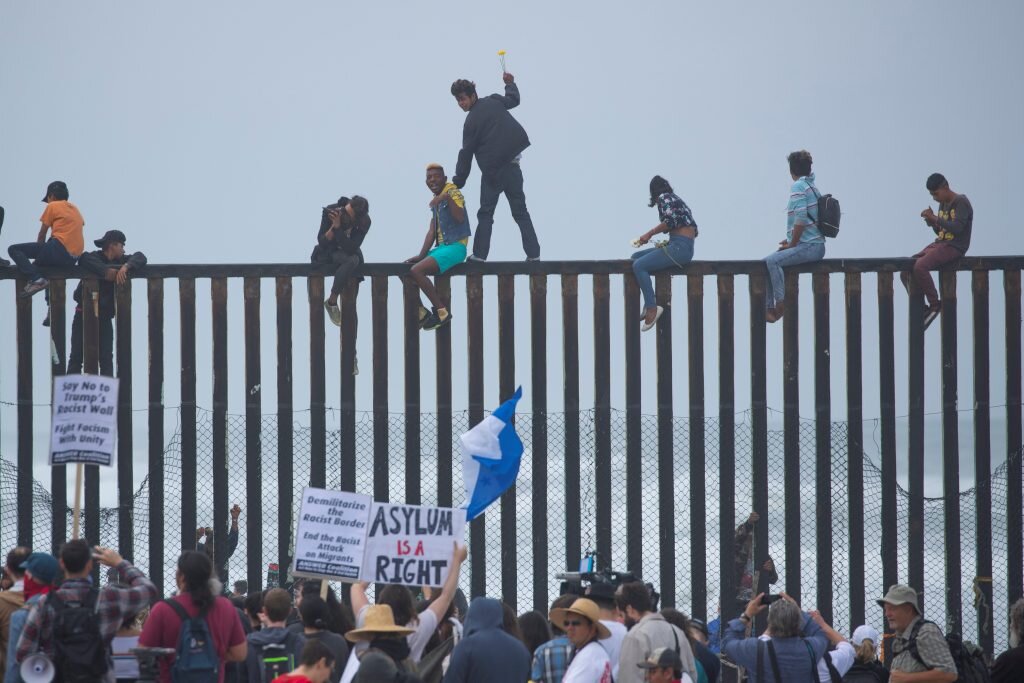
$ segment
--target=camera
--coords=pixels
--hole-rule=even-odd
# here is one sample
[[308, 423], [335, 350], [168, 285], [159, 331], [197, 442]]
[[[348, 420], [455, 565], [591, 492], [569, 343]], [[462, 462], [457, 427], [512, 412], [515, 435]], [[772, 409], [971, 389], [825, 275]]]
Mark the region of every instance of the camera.
[[782, 596], [778, 594], [765, 594], [762, 596], [761, 603], [767, 606], [777, 601], [782, 599]]
[[177, 652], [174, 648], [152, 647], [137, 647], [129, 650], [136, 658], [139, 664], [139, 677], [136, 683], [155, 683], [160, 680], [159, 663], [160, 658], [173, 655]]
[[[560, 595], [569, 594], [584, 597], [592, 593], [613, 594], [619, 586], [626, 583], [643, 582], [642, 578], [630, 572], [623, 572], [609, 568], [597, 569], [597, 552], [587, 551], [580, 563], [580, 572], [567, 572], [556, 574], [556, 578], [562, 580]], [[660, 597], [651, 583], [645, 583], [650, 594], [654, 610], [657, 611]]]

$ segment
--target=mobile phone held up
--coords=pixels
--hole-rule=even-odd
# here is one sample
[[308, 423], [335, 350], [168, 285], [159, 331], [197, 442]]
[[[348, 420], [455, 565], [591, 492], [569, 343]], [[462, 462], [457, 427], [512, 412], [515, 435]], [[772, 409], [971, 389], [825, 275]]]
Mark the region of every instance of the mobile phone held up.
[[782, 599], [782, 596], [778, 594], [764, 594], [761, 600], [762, 604], [766, 606], [771, 605], [772, 603]]

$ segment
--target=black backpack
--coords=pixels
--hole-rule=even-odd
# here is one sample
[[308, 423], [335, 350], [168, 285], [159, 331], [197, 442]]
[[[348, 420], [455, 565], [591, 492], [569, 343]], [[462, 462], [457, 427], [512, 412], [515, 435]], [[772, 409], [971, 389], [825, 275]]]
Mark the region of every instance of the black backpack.
[[841, 214], [839, 201], [830, 194], [822, 195], [817, 190], [812, 184], [808, 183], [808, 185], [817, 198], [817, 218], [813, 223], [817, 225], [820, 231], [825, 237], [834, 238], [838, 237]]
[[[991, 677], [981, 649], [974, 644], [963, 640], [959, 634], [950, 632], [945, 638], [956, 667], [958, 675], [957, 683], [991, 683]], [[921, 657], [917, 645], [917, 637], [922, 626], [927, 623], [935, 623], [921, 619], [915, 625], [910, 635], [906, 650], [923, 666], [927, 666]]]
[[295, 647], [294, 643], [296, 634], [289, 632], [282, 643], [270, 643], [262, 645], [258, 657], [263, 676], [263, 683], [269, 683], [278, 677], [290, 673], [296, 666], [294, 653]]
[[91, 588], [82, 601], [64, 600], [54, 591], [47, 596], [47, 603], [54, 611], [52, 638], [55, 652], [55, 680], [67, 683], [92, 683], [103, 679], [108, 670], [107, 644], [103, 642], [99, 627], [97, 608], [99, 589]]
[[218, 683], [219, 661], [206, 618], [209, 609], [200, 611], [196, 617], [190, 617], [182, 605], [172, 599], [164, 601], [172, 608], [181, 620], [181, 624], [175, 660], [171, 668], [171, 678], [174, 683]]
[[883, 679], [878, 670], [879, 667], [860, 663], [855, 663], [842, 679], [842, 683], [883, 683]]

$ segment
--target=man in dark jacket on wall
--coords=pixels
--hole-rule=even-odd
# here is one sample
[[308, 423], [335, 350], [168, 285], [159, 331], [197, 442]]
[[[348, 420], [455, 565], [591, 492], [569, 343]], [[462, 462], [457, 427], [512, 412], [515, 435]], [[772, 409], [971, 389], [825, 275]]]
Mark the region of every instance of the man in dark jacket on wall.
[[465, 623], [463, 639], [457, 644], [452, 652], [448, 669], [442, 683], [467, 683], [481, 681], [492, 683], [522, 683], [530, 678], [530, 654], [522, 642], [502, 629], [503, 611], [500, 601], [491, 598], [477, 597], [470, 605]]
[[461, 78], [452, 84], [451, 92], [467, 115], [464, 125], [462, 150], [460, 150], [453, 182], [461, 190], [470, 174], [474, 154], [482, 173], [480, 207], [478, 213], [478, 221], [471, 260], [486, 261], [489, 250], [494, 211], [501, 193], [506, 195], [513, 217], [520, 229], [527, 260], [539, 260], [540, 248], [531, 218], [526, 206], [522, 172], [519, 163], [521, 153], [531, 144], [525, 130], [507, 111], [519, 105], [520, 95], [512, 74], [504, 73], [505, 95], [493, 94], [484, 98], [478, 98], [475, 83]]
[[[97, 313], [99, 332], [99, 360], [100, 374], [113, 377], [113, 320], [116, 312], [115, 287], [126, 284], [131, 275], [148, 262], [142, 251], [129, 255], [125, 251], [126, 237], [122, 231], [110, 230], [93, 242], [100, 250], [82, 254], [79, 260], [80, 266], [99, 279], [99, 289]], [[83, 306], [89, 302], [83, 302], [83, 286], [80, 282], [73, 295], [77, 305], [72, 324], [71, 347], [67, 370], [67, 374], [80, 374], [83, 367]]]

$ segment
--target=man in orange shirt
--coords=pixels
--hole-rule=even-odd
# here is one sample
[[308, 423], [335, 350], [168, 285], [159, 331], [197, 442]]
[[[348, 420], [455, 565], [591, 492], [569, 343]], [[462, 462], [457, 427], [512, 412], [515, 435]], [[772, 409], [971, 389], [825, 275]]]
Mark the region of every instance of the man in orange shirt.
[[[20, 271], [31, 279], [19, 296], [27, 297], [47, 288], [48, 281], [39, 270], [38, 266], [73, 266], [84, 250], [84, 240], [83, 233], [84, 219], [76, 206], [68, 201], [69, 194], [67, 186], [63, 181], [55, 181], [49, 184], [44, 201], [48, 204], [41, 217], [41, 227], [36, 242], [11, 245], [8, 252]], [[51, 238], [46, 239], [47, 232], [51, 232]]]

